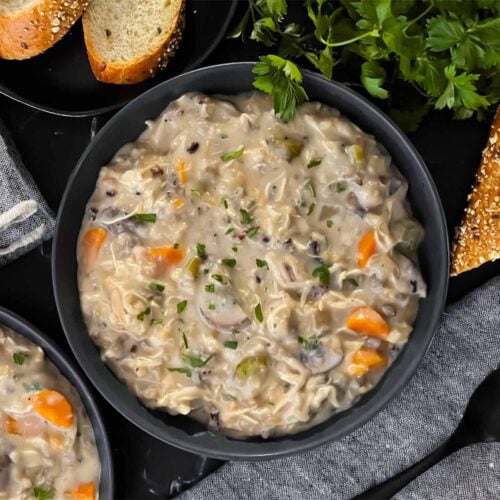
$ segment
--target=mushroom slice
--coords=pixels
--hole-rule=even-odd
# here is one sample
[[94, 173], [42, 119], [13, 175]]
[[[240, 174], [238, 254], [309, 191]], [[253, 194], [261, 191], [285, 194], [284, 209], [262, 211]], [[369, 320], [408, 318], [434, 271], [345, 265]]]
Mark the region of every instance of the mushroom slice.
[[198, 305], [201, 318], [208, 326], [222, 332], [230, 332], [235, 329], [239, 329], [245, 326], [249, 321], [249, 319], [232, 294], [229, 285], [223, 285], [221, 286], [215, 286], [213, 294], [206, 292], [205, 287], [200, 287], [199, 292]]
[[344, 355], [340, 340], [337, 336], [332, 334], [322, 337], [313, 337], [305, 338], [299, 337], [300, 346], [300, 361], [314, 374], [320, 374], [331, 370], [337, 366], [342, 362]]

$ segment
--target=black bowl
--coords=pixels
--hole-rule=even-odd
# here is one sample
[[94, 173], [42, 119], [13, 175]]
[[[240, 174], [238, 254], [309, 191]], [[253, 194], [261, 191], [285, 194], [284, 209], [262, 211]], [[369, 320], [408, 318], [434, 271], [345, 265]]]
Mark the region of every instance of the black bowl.
[[88, 376], [113, 407], [144, 431], [165, 442], [188, 451], [212, 457], [235, 460], [259, 460], [294, 454], [340, 438], [360, 426], [382, 409], [408, 382], [431, 342], [443, 308], [448, 282], [448, 245], [445, 218], [435, 186], [423, 161], [407, 138], [391, 120], [361, 96], [346, 87], [309, 72], [304, 73], [304, 86], [310, 98], [335, 107], [366, 131], [372, 133], [386, 148], [409, 183], [409, 197], [415, 216], [426, 228], [425, 238], [420, 250], [421, 267], [428, 286], [428, 295], [421, 303], [413, 333], [404, 349], [377, 386], [351, 408], [306, 431], [293, 435], [269, 439], [235, 440], [208, 432], [204, 427], [188, 418], [146, 409], [100, 359], [98, 350], [88, 335], [81, 313], [77, 281], [76, 243], [86, 204], [94, 189], [100, 168], [109, 162], [115, 153], [123, 144], [135, 140], [144, 129], [144, 120], [156, 118], [170, 101], [189, 91], [230, 94], [252, 90], [252, 62], [224, 64], [192, 71], [163, 83], [134, 100], [108, 122], [85, 151], [70, 178], [60, 207], [53, 245], [53, 282], [59, 315], [73, 352]]
[[62, 351], [54, 342], [32, 325], [17, 315], [0, 306], [0, 323], [16, 332], [42, 348], [46, 356], [69, 381], [76, 388], [91, 423], [93, 430], [101, 464], [101, 470], [99, 494], [99, 500], [113, 500], [114, 494], [113, 465], [109, 443], [102, 419], [99, 411], [91, 393], [87, 387], [79, 370], [75, 368]]

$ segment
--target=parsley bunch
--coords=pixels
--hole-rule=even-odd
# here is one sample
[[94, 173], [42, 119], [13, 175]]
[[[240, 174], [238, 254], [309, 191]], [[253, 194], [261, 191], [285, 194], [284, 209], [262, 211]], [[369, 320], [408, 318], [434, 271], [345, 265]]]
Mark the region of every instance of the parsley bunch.
[[[250, 38], [263, 44], [275, 52], [261, 57], [254, 69], [255, 76], [254, 87], [273, 96], [275, 112], [284, 122], [293, 119], [297, 105], [308, 99], [302, 84], [302, 74], [296, 63], [307, 61], [328, 79], [335, 77], [337, 68], [342, 66], [354, 71], [352, 85], [361, 84], [371, 96], [386, 101], [389, 113], [407, 130], [414, 130], [424, 115], [431, 109], [451, 109], [456, 119], [465, 119], [475, 115], [481, 119], [489, 108], [500, 101], [500, 0], [308, 0], [297, 2], [282, 0], [249, 0], [248, 11], [228, 36], [233, 37], [244, 36], [250, 22]], [[292, 4], [305, 10], [308, 21], [304, 27], [291, 21], [288, 9]]]

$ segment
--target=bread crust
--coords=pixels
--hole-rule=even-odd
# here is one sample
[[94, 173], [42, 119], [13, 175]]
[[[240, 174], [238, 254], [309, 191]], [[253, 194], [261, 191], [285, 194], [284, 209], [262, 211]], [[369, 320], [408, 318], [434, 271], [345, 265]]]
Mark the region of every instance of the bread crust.
[[169, 61], [175, 54], [180, 44], [185, 24], [185, 0], [182, 1], [174, 27], [155, 51], [140, 58], [130, 63], [110, 63], [103, 60], [99, 55], [93, 43], [90, 33], [89, 22], [84, 15], [83, 20], [84, 35], [88, 58], [94, 75], [100, 82], [124, 85], [136, 84], [154, 76], [158, 71], [166, 66]]
[[500, 106], [496, 113], [491, 129], [487, 145], [483, 152], [481, 163], [477, 172], [474, 186], [468, 197], [468, 202], [461, 225], [457, 227], [452, 251], [451, 274], [453, 276], [477, 267], [488, 261], [493, 261], [500, 258]]
[[27, 59], [42, 53], [60, 40], [80, 17], [88, 6], [89, 0], [41, 0], [30, 8], [12, 15], [0, 15], [0, 58], [18, 60]]

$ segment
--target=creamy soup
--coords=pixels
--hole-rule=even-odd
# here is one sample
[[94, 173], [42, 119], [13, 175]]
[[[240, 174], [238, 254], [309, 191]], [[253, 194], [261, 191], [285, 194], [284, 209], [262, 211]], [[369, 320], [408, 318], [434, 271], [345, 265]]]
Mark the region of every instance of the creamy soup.
[[302, 105], [292, 123], [284, 124], [273, 113], [271, 100], [257, 92], [233, 97], [211, 97], [191, 92], [172, 102], [135, 143], [124, 146], [100, 172], [97, 185], [87, 207], [78, 244], [78, 278], [83, 312], [89, 333], [114, 371], [147, 406], [178, 414], [189, 415], [233, 437], [267, 436], [295, 432], [348, 408], [377, 382], [410, 336], [420, 299], [426, 292], [415, 254], [424, 232], [412, 216], [406, 199], [407, 185], [381, 146], [336, 110], [316, 102]]
[[45, 356], [42, 349], [16, 333], [0, 325], [0, 499], [18, 500], [33, 499], [50, 500], [97, 500], [100, 472], [100, 464], [91, 426], [77, 392]]

